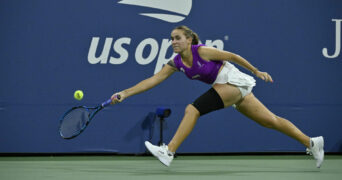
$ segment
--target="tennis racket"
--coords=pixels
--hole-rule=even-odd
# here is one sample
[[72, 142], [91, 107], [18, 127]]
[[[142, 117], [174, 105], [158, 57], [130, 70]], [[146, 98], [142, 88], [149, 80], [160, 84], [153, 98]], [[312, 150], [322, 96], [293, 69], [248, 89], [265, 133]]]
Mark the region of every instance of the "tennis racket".
[[[105, 107], [111, 104], [112, 100], [108, 98], [108, 100], [99, 105], [95, 107], [80, 106], [74, 107], [65, 112], [63, 116], [61, 117], [60, 121], [59, 132], [61, 137], [65, 139], [70, 139], [74, 138], [83, 132], [97, 113], [103, 109]], [[120, 99], [120, 95], [117, 95], [115, 98]]]

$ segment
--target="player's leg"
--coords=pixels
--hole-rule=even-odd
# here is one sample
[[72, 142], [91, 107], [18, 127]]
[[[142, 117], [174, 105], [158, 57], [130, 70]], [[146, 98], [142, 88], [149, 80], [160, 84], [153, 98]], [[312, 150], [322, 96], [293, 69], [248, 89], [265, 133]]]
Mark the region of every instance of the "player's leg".
[[199, 112], [193, 105], [189, 104], [186, 108], [185, 111], [184, 116], [175, 134], [170, 142], [169, 141], [168, 147], [171, 152], [176, 152], [176, 151], [180, 145], [190, 133], [194, 127], [196, 123], [198, 118], [200, 117], [200, 113]]
[[195, 125], [200, 115], [199, 111], [192, 105], [191, 104], [186, 107], [183, 119], [182, 120], [173, 138], [168, 145], [156, 146], [147, 141], [146, 140], [145, 145], [149, 151], [165, 165], [169, 167], [173, 159], [173, 155], [180, 145], [190, 133]]
[[165, 165], [168, 166], [170, 165], [173, 159], [173, 154], [178, 148], [185, 139], [191, 132], [200, 116], [210, 112], [216, 110], [229, 106], [237, 102], [241, 99], [241, 94], [238, 88], [232, 85], [224, 84], [215, 84], [212, 89], [211, 89], [198, 98], [194, 103], [187, 106], [185, 110], [184, 116], [174, 136], [168, 145], [169, 146], [155, 146], [148, 142], [145, 142], [147, 149]]
[[[194, 105], [188, 105], [185, 111], [185, 114], [174, 136], [168, 145], [170, 151], [175, 152], [181, 144], [190, 133], [195, 125], [197, 120], [200, 116], [215, 110], [230, 106], [235, 103], [238, 102], [241, 97], [241, 94], [238, 88], [232, 85], [226, 84], [215, 84], [211, 90], [210, 90], [195, 101]], [[222, 104], [223, 102], [223, 107], [217, 104]], [[218, 95], [213, 95], [214, 92]], [[215, 90], [215, 92], [211, 91]]]
[[274, 114], [269, 110], [251, 93], [249, 95], [245, 96], [243, 100], [236, 104], [237, 106], [237, 110], [251, 119], [263, 126], [277, 130], [295, 139], [300, 142], [308, 148], [307, 150], [313, 155], [316, 160], [316, 167], [320, 167], [324, 159], [324, 142], [323, 137], [310, 138], [302, 132], [293, 124], [289, 121], [285, 119]]
[[310, 138], [299, 130], [298, 128], [289, 121], [281, 117], [277, 116], [274, 114], [261, 103], [253, 94], [254, 93], [250, 93], [240, 102], [236, 104], [236, 109], [243, 114], [249, 118], [253, 120], [259, 124], [265, 127], [277, 130], [297, 140], [307, 147], [311, 146], [310, 145]]

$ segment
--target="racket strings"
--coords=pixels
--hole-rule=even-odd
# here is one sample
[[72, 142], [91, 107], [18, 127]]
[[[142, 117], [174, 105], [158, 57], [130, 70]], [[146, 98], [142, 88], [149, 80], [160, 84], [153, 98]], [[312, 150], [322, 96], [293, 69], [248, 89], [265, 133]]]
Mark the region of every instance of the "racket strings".
[[80, 107], [72, 110], [64, 116], [64, 117], [61, 124], [60, 129], [61, 136], [65, 138], [70, 138], [80, 133], [86, 126], [89, 121], [89, 117], [90, 113], [87, 109]]

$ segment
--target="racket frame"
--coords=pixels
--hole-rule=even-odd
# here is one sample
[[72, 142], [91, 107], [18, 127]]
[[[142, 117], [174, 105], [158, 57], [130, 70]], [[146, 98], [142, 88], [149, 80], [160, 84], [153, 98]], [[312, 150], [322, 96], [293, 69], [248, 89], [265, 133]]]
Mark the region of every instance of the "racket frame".
[[[59, 130], [60, 136], [64, 139], [72, 139], [79, 135], [80, 134], [86, 129], [90, 122], [94, 117], [97, 113], [105, 107], [109, 105], [111, 101], [108, 100], [103, 103], [102, 104], [95, 107], [80, 106], [76, 106], [66, 111], [60, 119], [59, 124]], [[63, 136], [61, 129], [62, 124], [65, 116], [66, 116], [72, 111], [79, 108], [82, 108], [86, 110], [89, 113], [88, 118], [88, 119], [81, 129], [73, 134], [72, 136], [68, 137]]]
[[[86, 128], [97, 113], [105, 107], [110, 105], [112, 103], [112, 99], [110, 98], [99, 105], [95, 107], [80, 106], [76, 106], [66, 111], [60, 119], [59, 124], [59, 130], [60, 136], [64, 139], [72, 139], [81, 134]], [[89, 113], [88, 119], [81, 129], [74, 134], [73, 136], [69, 137], [64, 137], [61, 132], [61, 127], [65, 116], [69, 113], [78, 108], [82, 108], [86, 109]], [[120, 95], [117, 95], [113, 98], [120, 99], [121, 99]], [[95, 110], [93, 112], [89, 111], [91, 110]]]

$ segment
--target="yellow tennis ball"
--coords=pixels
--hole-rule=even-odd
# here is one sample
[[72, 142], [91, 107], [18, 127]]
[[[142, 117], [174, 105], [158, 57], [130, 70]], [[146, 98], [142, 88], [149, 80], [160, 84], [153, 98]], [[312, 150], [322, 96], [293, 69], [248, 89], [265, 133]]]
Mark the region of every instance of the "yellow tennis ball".
[[74, 93], [74, 98], [77, 100], [82, 100], [84, 95], [82, 90], [76, 90]]

